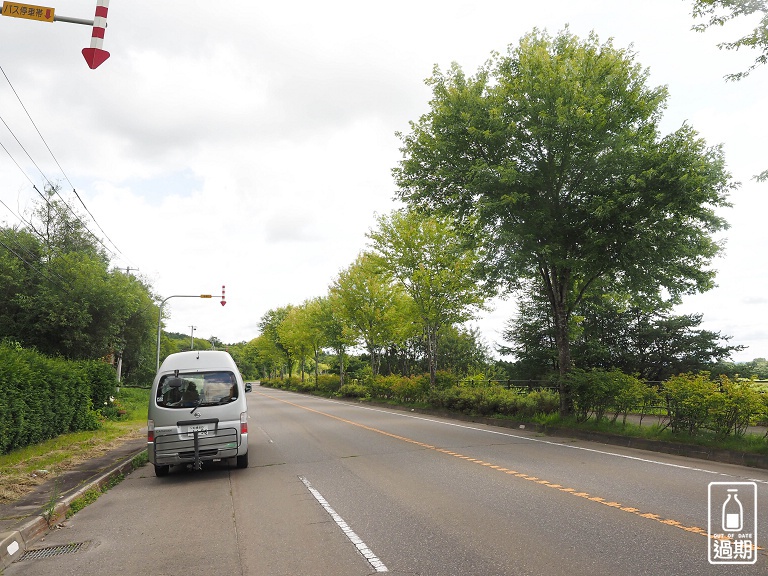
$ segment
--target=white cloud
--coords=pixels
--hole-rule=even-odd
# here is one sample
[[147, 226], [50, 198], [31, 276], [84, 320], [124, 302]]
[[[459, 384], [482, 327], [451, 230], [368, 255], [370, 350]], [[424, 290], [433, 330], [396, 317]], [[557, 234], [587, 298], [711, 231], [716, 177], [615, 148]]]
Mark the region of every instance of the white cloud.
[[[497, 0], [395, 1], [379, 5], [343, 0], [224, 4], [192, 0], [133, 0], [111, 3], [104, 46], [112, 56], [96, 70], [88, 69], [80, 52], [90, 41], [89, 27], [0, 18], [4, 49], [1, 63], [65, 171], [99, 223], [126, 256], [115, 264], [140, 268], [161, 296], [218, 291], [226, 283], [228, 305], [196, 299], [171, 299], [169, 329], [186, 333], [188, 324], [199, 326], [196, 335], [235, 341], [255, 337], [259, 318], [269, 309], [324, 294], [333, 277], [363, 250], [376, 213], [385, 213], [396, 206], [391, 170], [400, 158], [396, 133], [427, 111], [430, 92], [423, 82], [436, 64], [445, 69], [455, 60], [470, 74], [495, 51], [504, 51], [536, 26], [556, 34], [566, 23], [581, 37], [592, 31], [622, 47], [632, 44], [639, 63], [651, 69], [650, 83], [668, 85], [670, 97], [663, 128], [670, 132], [687, 120], [711, 145], [723, 143], [730, 169], [743, 186], [732, 195], [734, 207], [723, 214], [731, 223], [725, 256], [717, 262], [719, 288], [687, 300], [682, 310], [703, 312], [707, 328], [734, 335], [733, 342], [751, 345], [742, 358], [768, 355], [768, 339], [758, 326], [767, 309], [754, 295], [767, 282], [761, 236], [766, 189], [749, 178], [767, 167], [764, 97], [768, 87], [768, 68], [759, 69], [743, 82], [725, 83], [722, 75], [745, 68], [755, 55], [720, 51], [715, 43], [739, 32], [731, 27], [702, 34], [694, 33], [687, 3], [661, 0], [623, 2], [551, 0], [525, 5]], [[11, 206], [30, 204], [35, 195], [26, 176], [41, 186], [41, 176], [1, 125], [0, 140], [24, 169], [25, 175], [0, 150], [0, 198]], [[0, 77], [0, 112], [48, 178], [67, 184], [4, 80]], [[497, 342], [515, 303], [506, 301], [480, 321], [489, 342]], [[93, 17], [93, 0], [71, 0], [56, 13], [83, 18]], [[0, 219], [15, 221], [15, 216], [0, 211]]]

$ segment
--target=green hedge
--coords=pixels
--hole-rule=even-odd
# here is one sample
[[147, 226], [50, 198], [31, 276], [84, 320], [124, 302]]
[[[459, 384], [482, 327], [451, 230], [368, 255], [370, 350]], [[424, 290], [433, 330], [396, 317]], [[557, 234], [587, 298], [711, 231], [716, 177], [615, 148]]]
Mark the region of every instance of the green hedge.
[[752, 381], [733, 381], [724, 376], [716, 381], [711, 379], [709, 373], [681, 374], [670, 378], [658, 387], [650, 386], [633, 376], [624, 374], [618, 370], [608, 370], [595, 369], [588, 371], [575, 369], [568, 375], [567, 381], [574, 403], [577, 421], [585, 421], [592, 417], [597, 421], [611, 415], [614, 422], [621, 413], [625, 416], [630, 412], [645, 414], [653, 408], [666, 411], [667, 426], [674, 433], [687, 432], [692, 437], [704, 429], [721, 436], [743, 436], [749, 425], [765, 419], [768, 415], [768, 397]]
[[612, 414], [612, 421], [616, 420], [621, 413], [626, 420], [627, 412], [640, 410], [644, 412], [650, 406], [658, 403], [658, 396], [653, 388], [648, 387], [645, 383], [635, 376], [626, 374], [616, 369], [611, 370], [595, 369], [588, 371], [574, 369], [567, 377], [574, 404], [577, 421], [586, 421], [592, 414], [598, 422], [608, 414]]
[[512, 416], [522, 418], [531, 418], [536, 415], [557, 413], [559, 406], [558, 392], [546, 389], [523, 393], [496, 385], [486, 386], [458, 385], [444, 373], [438, 373], [437, 386], [430, 388], [429, 375], [403, 376], [393, 375], [351, 380], [339, 389], [339, 377], [335, 375], [320, 376], [317, 387], [309, 380], [302, 384], [297, 378], [287, 379], [262, 380], [262, 385], [300, 392], [311, 392], [329, 396], [391, 401], [403, 404], [424, 404], [439, 408], [470, 414]]
[[487, 416], [496, 415], [513, 416], [519, 418], [531, 418], [536, 415], [557, 413], [559, 408], [559, 397], [557, 392], [545, 389], [528, 392], [520, 392], [493, 385], [484, 387], [454, 386], [443, 390], [437, 389], [433, 390], [429, 397], [430, 404], [436, 407], [456, 411], [467, 414], [477, 414]]
[[768, 412], [768, 398], [750, 381], [734, 381], [723, 375], [718, 382], [710, 380], [708, 372], [700, 374], [682, 374], [671, 378], [664, 383], [662, 392], [667, 403], [669, 418], [669, 425], [673, 432], [687, 431], [692, 436], [702, 429], [710, 430], [721, 436], [733, 435], [742, 437], [750, 424], [765, 419]]
[[33, 350], [24, 349], [13, 343], [3, 341], [0, 345], [0, 453], [6, 453], [12, 450], [44, 441], [64, 433], [85, 430], [93, 430], [99, 428], [99, 414], [93, 409], [104, 405], [115, 392], [117, 382], [115, 374], [110, 366], [100, 361], [69, 361], [59, 358], [49, 358]]

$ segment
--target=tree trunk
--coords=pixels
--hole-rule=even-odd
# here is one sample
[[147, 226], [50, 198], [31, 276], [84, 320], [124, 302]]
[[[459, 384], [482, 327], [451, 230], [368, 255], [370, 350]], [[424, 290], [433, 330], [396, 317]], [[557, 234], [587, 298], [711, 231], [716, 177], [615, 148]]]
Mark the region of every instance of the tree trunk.
[[430, 387], [435, 389], [436, 383], [436, 371], [437, 349], [437, 330], [429, 327], [427, 329], [427, 351], [429, 367], [430, 381]]
[[373, 378], [378, 375], [379, 359], [376, 352], [377, 348], [374, 343], [366, 343], [368, 351], [370, 355], [370, 365]]
[[339, 364], [340, 382], [340, 387], [344, 386], [345, 382], [344, 356], [344, 352], [343, 349], [338, 349]]
[[564, 417], [573, 413], [573, 400], [570, 388], [567, 382], [566, 375], [571, 371], [572, 365], [570, 346], [569, 324], [570, 312], [567, 301], [568, 287], [570, 280], [570, 270], [559, 270], [555, 272], [551, 268], [541, 267], [540, 271], [551, 307], [555, 336], [555, 341], [558, 351], [558, 361], [559, 377], [558, 382], [560, 401], [560, 414]]
[[318, 365], [319, 361], [319, 352], [318, 348], [315, 348], [314, 351], [315, 371], [314, 369], [315, 375], [315, 387], [317, 387], [319, 378], [319, 369]]
[[570, 371], [572, 366], [571, 359], [567, 315], [561, 310], [557, 310], [555, 314], [561, 313], [561, 319], [555, 323], [556, 341], [558, 352], [559, 376], [558, 382], [560, 399], [560, 414], [564, 416], [572, 414], [574, 408], [572, 395], [569, 384], [567, 382], [567, 375]]

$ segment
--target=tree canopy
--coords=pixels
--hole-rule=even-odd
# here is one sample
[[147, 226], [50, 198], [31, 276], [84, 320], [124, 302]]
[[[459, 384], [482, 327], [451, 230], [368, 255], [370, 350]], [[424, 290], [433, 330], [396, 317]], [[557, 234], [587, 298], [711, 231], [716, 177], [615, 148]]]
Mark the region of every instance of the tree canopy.
[[722, 27], [728, 22], [738, 18], [761, 15], [759, 22], [751, 32], [735, 40], [718, 44], [721, 49], [734, 50], [745, 48], [757, 50], [758, 54], [752, 65], [743, 71], [727, 75], [726, 78], [730, 80], [739, 80], [750, 74], [756, 67], [768, 63], [768, 3], [764, 0], [693, 0], [693, 16], [704, 21], [694, 25], [693, 30], [704, 31], [713, 26]]
[[370, 357], [372, 374], [377, 375], [382, 348], [401, 339], [399, 333], [406, 322], [404, 317], [409, 304], [401, 287], [395, 284], [391, 274], [377, 262], [371, 253], [362, 253], [353, 264], [341, 272], [331, 286], [330, 290], [337, 298], [342, 316], [363, 342]]
[[414, 211], [395, 211], [390, 214], [378, 217], [378, 227], [368, 234], [380, 267], [390, 273], [398, 282], [413, 303], [414, 315], [423, 333], [427, 348], [430, 370], [430, 380], [433, 386], [435, 379], [438, 339], [442, 329], [472, 318], [472, 312], [483, 307], [490, 294], [485, 281], [479, 277], [479, 256], [474, 247], [467, 244], [451, 219], [443, 217], [429, 217]]
[[0, 227], [0, 336], [49, 355], [78, 360], [116, 358], [126, 377], [138, 379], [150, 377], [154, 369], [154, 332], [157, 320], [157, 309], [151, 289], [141, 278], [111, 268], [102, 243], [88, 231], [82, 220], [62, 202], [49, 197], [36, 206], [24, 228]]
[[522, 279], [534, 279], [549, 302], [562, 375], [571, 369], [569, 322], [574, 310], [594, 281], [613, 282], [620, 290], [649, 297], [662, 293], [674, 301], [683, 294], [711, 289], [715, 272], [708, 267], [721, 248], [712, 235], [728, 226], [716, 209], [728, 206], [727, 195], [733, 186], [720, 147], [709, 147], [687, 124], [665, 137], [657, 129], [667, 97], [667, 88], [647, 86], [648, 71], [635, 62], [633, 53], [599, 41], [595, 34], [582, 41], [566, 30], [553, 37], [536, 29], [504, 54], [494, 54], [474, 76], [467, 76], [456, 63], [445, 73], [436, 68], [428, 82], [434, 91], [429, 110], [402, 137], [403, 159], [394, 171], [400, 198], [415, 208], [456, 217], [487, 248], [487, 269], [501, 286], [514, 290]]

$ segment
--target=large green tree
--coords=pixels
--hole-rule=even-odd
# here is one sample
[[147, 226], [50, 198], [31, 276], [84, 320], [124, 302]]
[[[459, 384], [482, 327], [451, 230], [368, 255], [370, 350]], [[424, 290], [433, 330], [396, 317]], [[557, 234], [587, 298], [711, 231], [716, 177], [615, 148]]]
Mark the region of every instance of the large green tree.
[[446, 328], [441, 335], [438, 352], [438, 364], [441, 370], [448, 370], [459, 376], [473, 375], [475, 373], [487, 372], [492, 363], [489, 349], [482, 339], [479, 328], [465, 329], [452, 326]]
[[57, 355], [72, 359], [114, 358], [127, 378], [145, 382], [155, 372], [152, 360], [157, 309], [149, 286], [139, 278], [109, 268], [108, 259], [87, 235], [81, 222], [56, 212], [58, 205], [52, 202], [36, 210], [39, 220], [30, 222], [27, 229], [0, 228], [0, 338], [9, 338], [51, 356]]
[[361, 253], [354, 263], [340, 272], [329, 291], [337, 297], [341, 312], [347, 325], [354, 329], [356, 334], [363, 342], [370, 356], [371, 371], [374, 376], [378, 374], [382, 349], [398, 341], [398, 332], [405, 319], [405, 310], [410, 306], [401, 286], [395, 283], [390, 271], [382, 266], [371, 253]]
[[316, 330], [308, 311], [308, 306], [306, 302], [300, 306], [293, 307], [278, 326], [277, 331], [282, 346], [290, 350], [293, 357], [298, 360], [302, 383], [305, 379], [307, 359], [312, 355], [316, 361], [319, 350], [319, 339], [323, 335]]
[[325, 309], [328, 305], [326, 298], [315, 298], [304, 302], [300, 309], [301, 313], [299, 320], [300, 329], [303, 333], [312, 353], [314, 369], [315, 385], [317, 385], [319, 377], [320, 356], [323, 348], [330, 342], [324, 325], [325, 313]]
[[[666, 136], [660, 136], [658, 126], [667, 95], [665, 87], [648, 87], [648, 71], [635, 62], [633, 53], [599, 41], [594, 34], [582, 41], [566, 30], [554, 37], [534, 30], [504, 54], [496, 54], [470, 78], [455, 63], [445, 74], [437, 68], [428, 82], [434, 91], [429, 109], [402, 139], [403, 160], [394, 171], [401, 199], [421, 209], [450, 214], [475, 227], [476, 237], [486, 240], [490, 261], [487, 269], [501, 285], [514, 290], [521, 278], [535, 279], [549, 303], [558, 351], [558, 366], [563, 375], [571, 369], [570, 315], [596, 280], [610, 281], [628, 293], [658, 294], [662, 286], [672, 298], [713, 287], [714, 271], [707, 267], [720, 248], [711, 235], [727, 226], [715, 209], [727, 205], [727, 193], [732, 186], [720, 147], [710, 147], [687, 125]], [[562, 411], [570, 411], [570, 399], [564, 377], [561, 392]]]
[[[296, 359], [294, 350], [283, 338], [284, 334], [281, 336], [280, 326], [285, 321], [293, 307], [292, 304], [284, 307], [269, 310], [263, 316], [259, 324], [261, 334], [274, 350], [282, 361], [283, 366], [288, 373], [289, 377], [292, 377], [294, 363]], [[269, 354], [271, 357], [275, 354]]]
[[479, 276], [479, 252], [467, 242], [450, 218], [424, 215], [414, 211], [400, 210], [378, 217], [378, 227], [368, 234], [379, 265], [393, 275], [413, 302], [415, 316], [423, 332], [429, 366], [431, 383], [434, 387], [437, 364], [437, 349], [440, 333], [445, 327], [464, 322], [472, 318], [477, 310], [483, 308], [490, 295], [487, 285]]
[[348, 349], [354, 346], [357, 340], [357, 332], [347, 323], [344, 311], [344, 306], [338, 293], [329, 290], [328, 296], [322, 299], [318, 312], [318, 318], [322, 324], [326, 345], [336, 353], [339, 366], [340, 386], [345, 386], [345, 376], [346, 356]]

